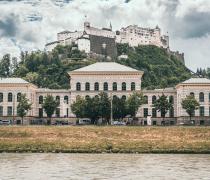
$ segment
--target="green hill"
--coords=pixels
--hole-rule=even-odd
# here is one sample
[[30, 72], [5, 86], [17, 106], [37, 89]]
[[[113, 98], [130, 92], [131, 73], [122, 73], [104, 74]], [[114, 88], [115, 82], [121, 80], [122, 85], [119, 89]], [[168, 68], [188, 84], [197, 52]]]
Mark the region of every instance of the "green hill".
[[[63, 88], [65, 89], [69, 88], [69, 81], [67, 72], [78, 68], [83, 67], [96, 62], [97, 61], [86, 57], [86, 54], [82, 52], [71, 46], [57, 46], [52, 52], [48, 54], [44, 52], [40, 51], [34, 52], [30, 54], [24, 53], [21, 54], [21, 62], [15, 65], [9, 62], [10, 60], [9, 56], [7, 55], [1, 60], [0, 65], [0, 73], [2, 77], [12, 76], [17, 77], [21, 77], [32, 83], [33, 83], [40, 87], [52, 88], [59, 89]], [[183, 81], [191, 77], [190, 71], [186, 68], [184, 64], [175, 57], [170, 55], [163, 49], [153, 46], [140, 46], [136, 48], [131, 48], [126, 45], [118, 45], [118, 56], [124, 53], [128, 55], [128, 59], [115, 60], [116, 62], [121, 63], [145, 72], [143, 78], [142, 87], [149, 89], [171, 87], [182, 81]], [[13, 69], [12, 71], [7, 70], [9, 69]], [[10, 68], [5, 67], [10, 66]]]
[[134, 48], [129, 48], [128, 45], [118, 45], [118, 55], [123, 54], [128, 54], [128, 59], [125, 59], [117, 60], [118, 63], [124, 64], [137, 69], [145, 71], [144, 72], [142, 86], [144, 88], [150, 89], [159, 88], [171, 87], [175, 85], [180, 82], [184, 81], [192, 76], [190, 70], [178, 59], [174, 56], [173, 55], [169, 55], [167, 51], [165, 49], [156, 47], [157, 46], [140, 46], [133, 49]]

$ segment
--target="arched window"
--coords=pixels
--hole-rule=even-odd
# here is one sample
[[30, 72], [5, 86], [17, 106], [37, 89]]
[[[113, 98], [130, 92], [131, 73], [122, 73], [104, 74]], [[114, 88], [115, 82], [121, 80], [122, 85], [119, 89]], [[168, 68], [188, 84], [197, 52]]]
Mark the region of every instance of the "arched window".
[[115, 81], [113, 84], [113, 91], [117, 91], [117, 83]]
[[204, 94], [205, 93], [201, 92], [199, 94], [199, 100], [200, 102], [204, 102]]
[[60, 103], [60, 96], [56, 96], [56, 100], [58, 103], [59, 105]]
[[135, 82], [132, 82], [131, 85], [131, 91], [135, 91], [136, 87], [135, 86]]
[[169, 102], [172, 104], [174, 104], [174, 97], [172, 96], [169, 97]]
[[155, 95], [153, 95], [152, 98], [152, 104], [154, 104], [156, 100], [157, 99]]
[[88, 91], [90, 91], [90, 83], [88, 82], [86, 82], [85, 86], [85, 90]]
[[0, 93], [0, 102], [3, 102], [3, 93]]
[[144, 96], [144, 100], [145, 104], [148, 104], [148, 96]]
[[104, 91], [108, 91], [108, 83], [106, 81], [104, 84], [104, 89], [103, 87]]
[[12, 102], [13, 100], [12, 93], [8, 93], [8, 102]]
[[76, 85], [76, 89], [77, 91], [81, 91], [81, 83], [77, 82]]
[[21, 98], [21, 93], [18, 93], [17, 96], [17, 102], [20, 102]]
[[99, 83], [97, 81], [94, 85], [94, 89], [95, 91], [99, 91]]
[[39, 104], [43, 104], [43, 96], [39, 96]]
[[122, 91], [126, 91], [126, 83], [124, 81], [122, 84]]
[[126, 99], [126, 96], [124, 95], [123, 94], [122, 98], [125, 102]]
[[190, 92], [190, 95], [194, 97], [195, 96], [193, 92]]
[[64, 96], [64, 101], [67, 105], [69, 103], [69, 99], [68, 96]]

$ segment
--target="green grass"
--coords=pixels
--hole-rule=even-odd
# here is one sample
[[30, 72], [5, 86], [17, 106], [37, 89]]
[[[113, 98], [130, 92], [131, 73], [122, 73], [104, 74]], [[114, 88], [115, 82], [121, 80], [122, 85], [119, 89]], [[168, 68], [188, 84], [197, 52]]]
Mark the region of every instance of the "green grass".
[[64, 127], [46, 126], [5, 126], [0, 127], [0, 152], [52, 152], [75, 153], [210, 153], [210, 127], [113, 127], [107, 126], [103, 127], [93, 126], [68, 126]]

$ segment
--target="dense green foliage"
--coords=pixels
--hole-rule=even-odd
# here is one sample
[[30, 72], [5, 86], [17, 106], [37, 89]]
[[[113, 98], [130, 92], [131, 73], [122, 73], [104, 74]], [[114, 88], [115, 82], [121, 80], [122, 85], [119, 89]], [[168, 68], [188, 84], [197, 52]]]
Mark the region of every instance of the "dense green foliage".
[[195, 110], [199, 108], [200, 104], [199, 103], [195, 98], [193, 95], [188, 95], [184, 100], [183, 98], [181, 105], [182, 103], [182, 108], [186, 110], [186, 111], [190, 117], [190, 121], [191, 119], [191, 118], [194, 114]]
[[19, 102], [17, 107], [17, 111], [18, 117], [19, 115], [22, 119], [22, 125], [23, 123], [23, 119], [25, 115], [26, 117], [27, 112], [32, 109], [31, 108], [32, 104], [28, 101], [30, 100], [26, 98], [26, 94], [21, 94], [19, 98], [20, 101]]
[[108, 122], [106, 123], [110, 123], [111, 109], [111, 103], [112, 101], [112, 105], [113, 119], [118, 120], [125, 118], [128, 115], [135, 117], [136, 114], [139, 107], [143, 104], [144, 100], [143, 101], [143, 96], [144, 95], [135, 93], [128, 98], [127, 101], [124, 97], [120, 98], [116, 96], [113, 96], [113, 98], [108, 97], [107, 93], [100, 93], [99, 96], [91, 97], [88, 96], [85, 98], [78, 96], [76, 100], [71, 106], [72, 111], [76, 116], [78, 118], [90, 118], [93, 124], [97, 123], [97, 120], [102, 119], [102, 120]]
[[21, 60], [17, 67], [13, 72], [13, 76], [21, 77], [30, 82], [35, 84], [40, 87], [44, 87], [52, 89], [62, 89], [60, 88], [69, 89], [69, 81], [68, 72], [75, 69], [88, 65], [95, 61], [90, 60], [86, 61], [82, 60], [87, 56], [78, 50], [71, 46], [57, 46], [51, 53], [47, 53], [39, 51], [38, 52], [34, 52], [30, 54], [24, 53], [21, 54]]
[[166, 115], [168, 111], [172, 109], [173, 107], [172, 101], [171, 103], [170, 101], [166, 95], [162, 94], [154, 103], [154, 105], [155, 109], [159, 112], [161, 112], [161, 117], [165, 118]]
[[[40, 51], [30, 53], [21, 53], [20, 61], [17, 65], [17, 58], [10, 58], [10, 55], [5, 55], [0, 62], [0, 76], [3, 77], [21, 77], [30, 82], [35, 84], [39, 87], [44, 87], [54, 89], [68, 89], [69, 85], [68, 72], [78, 68], [81, 68], [97, 61], [90, 58], [87, 58], [85, 53], [80, 51], [74, 46], [57, 46], [52, 52], [48, 53]], [[117, 45], [118, 55], [124, 54], [128, 54], [128, 59], [114, 60], [120, 63], [132, 67], [139, 70], [143, 70], [144, 72], [142, 87], [147, 89], [162, 88], [173, 86], [180, 82], [185, 80], [191, 77], [190, 71], [186, 68], [184, 64], [174, 56], [169, 55], [165, 49], [159, 48], [155, 46], [141, 46], [134, 48], [129, 47], [128, 44], [120, 44], [122, 45]]]
[[59, 105], [59, 102], [55, 99], [54, 98], [52, 95], [47, 95], [44, 99], [44, 101], [42, 105], [42, 107], [47, 115], [47, 116], [49, 119], [48, 124], [51, 124], [51, 118], [54, 113], [56, 109]]
[[160, 88], [170, 87], [191, 77], [191, 73], [190, 72], [183, 63], [174, 56], [168, 54], [166, 50], [155, 46], [140, 46], [135, 48], [131, 48], [127, 45], [123, 45], [118, 45], [118, 55], [124, 53], [128, 54], [128, 59], [124, 59], [118, 60], [118, 62], [129, 66], [139, 70], [143, 70], [144, 72], [142, 87], [145, 88], [149, 89]]

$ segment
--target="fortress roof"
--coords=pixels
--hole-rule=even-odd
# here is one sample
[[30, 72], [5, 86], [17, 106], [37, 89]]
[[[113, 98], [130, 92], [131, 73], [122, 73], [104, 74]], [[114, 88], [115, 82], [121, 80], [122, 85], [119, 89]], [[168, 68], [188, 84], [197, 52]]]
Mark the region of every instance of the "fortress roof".
[[140, 71], [127, 66], [123, 65], [113, 62], [98, 62], [93, 64], [92, 64], [88, 66], [78, 69], [77, 69], [72, 72], [92, 72], [90, 71], [97, 72], [142, 72]]

